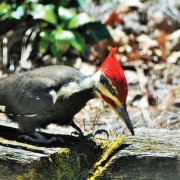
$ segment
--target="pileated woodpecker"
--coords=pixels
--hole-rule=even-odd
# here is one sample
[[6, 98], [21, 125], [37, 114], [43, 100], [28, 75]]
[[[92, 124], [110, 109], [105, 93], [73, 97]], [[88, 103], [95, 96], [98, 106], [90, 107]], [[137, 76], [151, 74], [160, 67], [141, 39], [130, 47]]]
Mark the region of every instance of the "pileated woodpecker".
[[58, 139], [54, 137], [48, 140], [40, 134], [36, 132], [36, 128], [44, 128], [51, 123], [55, 123], [59, 125], [70, 125], [76, 129], [79, 133], [79, 135], [83, 136], [81, 129], [74, 123], [73, 119], [74, 115], [80, 111], [86, 104], [88, 100], [98, 97], [106, 102], [126, 124], [132, 134], [134, 135], [133, 127], [126, 109], [126, 99], [128, 90], [127, 83], [124, 73], [114, 54], [117, 48], [113, 48], [108, 56], [101, 66], [101, 69], [96, 72], [93, 76], [86, 76], [77, 70], [67, 66], [51, 66], [39, 68], [31, 71], [9, 76], [0, 80], [0, 105], [5, 106], [5, 113], [10, 119], [18, 123], [20, 132], [27, 134], [19, 136], [34, 142], [50, 143]]

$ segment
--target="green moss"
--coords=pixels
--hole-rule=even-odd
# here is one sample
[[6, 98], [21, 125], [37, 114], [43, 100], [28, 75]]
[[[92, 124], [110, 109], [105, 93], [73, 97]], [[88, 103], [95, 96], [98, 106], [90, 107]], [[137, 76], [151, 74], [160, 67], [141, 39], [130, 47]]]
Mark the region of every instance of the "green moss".
[[[78, 171], [77, 164], [79, 164], [80, 163], [75, 160], [78, 159], [73, 157], [75, 156], [71, 154], [73, 153], [68, 149], [62, 149], [64, 150], [56, 154], [56, 157], [53, 159], [56, 160], [52, 163], [51, 167], [52, 175], [52, 179], [64, 179], [68, 180], [75, 179]], [[53, 170], [57, 169], [56, 170], [56, 171]]]
[[91, 178], [90, 176], [88, 179], [89, 180], [93, 180], [106, 168], [110, 161], [111, 157], [115, 154], [117, 150], [121, 145], [122, 144], [124, 139], [127, 136], [125, 135], [123, 136], [112, 141], [113, 142], [105, 143], [103, 144], [104, 150], [104, 151], [97, 162], [95, 164], [92, 170]]
[[[59, 149], [51, 158], [51, 159], [47, 161], [47, 160], [43, 162], [42, 160], [38, 163], [42, 163], [41, 164], [37, 164], [32, 167], [28, 167], [28, 172], [23, 174], [16, 177], [17, 180], [39, 180], [43, 179], [54, 180], [77, 180], [75, 179], [82, 180], [87, 179], [87, 176], [89, 172], [89, 170], [92, 166], [93, 162], [97, 155], [96, 150], [98, 153], [99, 149], [96, 146], [92, 148], [97, 148], [97, 150], [95, 149], [91, 150], [85, 147], [84, 149], [79, 147], [71, 148], [73, 149], [63, 148]], [[43, 172], [46, 170], [48, 172]]]
[[32, 169], [28, 172], [30, 173], [25, 173], [22, 175], [17, 176], [16, 179], [17, 180], [31, 180], [42, 179], [42, 175], [36, 172], [35, 169]]
[[151, 146], [148, 145], [142, 146], [140, 150], [144, 152], [146, 151], [149, 152], [158, 152], [158, 151], [163, 149], [161, 146], [156, 144], [157, 145]]
[[[64, 149], [58, 152], [57, 153], [51, 166], [51, 179], [54, 180], [62, 180], [60, 179], [67, 180], [77, 180], [75, 179], [82, 180], [87, 179], [87, 177], [89, 170], [92, 165], [93, 161], [95, 158], [96, 154], [94, 154], [94, 149], [93, 151], [87, 150], [89, 149], [83, 150], [79, 148], [74, 148], [72, 149]], [[93, 147], [96, 148], [98, 147]]]
[[[90, 180], [94, 180], [97, 175], [101, 173], [109, 163], [111, 161], [111, 157], [115, 154], [123, 142], [125, 136], [116, 139], [111, 142], [100, 140], [101, 144], [100, 147], [94, 146], [88, 146], [88, 144], [82, 148], [82, 146], [74, 146], [70, 148], [57, 148], [57, 152], [49, 158], [41, 159], [39, 162], [31, 163], [31, 165], [25, 169], [25, 173], [16, 177], [17, 180], [39, 180], [43, 179], [54, 180], [83, 180], [87, 179]], [[91, 171], [91, 177], [88, 176]]]

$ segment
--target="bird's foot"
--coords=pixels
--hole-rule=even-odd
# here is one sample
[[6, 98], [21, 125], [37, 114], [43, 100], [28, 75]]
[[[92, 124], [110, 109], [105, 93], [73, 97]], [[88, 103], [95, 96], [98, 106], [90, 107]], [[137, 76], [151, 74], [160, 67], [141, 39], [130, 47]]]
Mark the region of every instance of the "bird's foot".
[[43, 136], [37, 132], [35, 132], [34, 135], [36, 138], [30, 137], [32, 136], [25, 135], [21, 135], [17, 138], [19, 139], [23, 139], [28, 140], [32, 142], [39, 143], [49, 144], [54, 142], [59, 141], [63, 143], [64, 143], [64, 140], [60, 137], [52, 137], [49, 139], [47, 139]]
[[103, 129], [99, 129], [95, 131], [93, 131], [90, 133], [84, 136], [89, 137], [93, 137], [94, 139], [96, 135], [104, 133], [106, 134], [107, 138], [109, 138], [109, 134], [107, 130]]
[[82, 138], [88, 138], [93, 137], [93, 138], [98, 134], [100, 134], [104, 132], [107, 136], [109, 139], [109, 134], [107, 130], [101, 129], [99, 129], [90, 133], [86, 135], [84, 135], [82, 131], [74, 122], [74, 120], [71, 126], [77, 130], [77, 131], [71, 133], [71, 135], [75, 135]]
[[77, 136], [81, 138], [85, 137], [83, 133], [81, 132], [83, 131], [78, 132], [80, 131], [74, 131], [70, 134], [73, 135]]
[[109, 138], [109, 134], [107, 130], [101, 129], [97, 129], [99, 130], [93, 131], [91, 133], [84, 135], [81, 130], [81, 132], [76, 131], [71, 133], [71, 135], [77, 135], [79, 137], [86, 138], [90, 138], [91, 137], [95, 138], [96, 135], [99, 134], [105, 133], [107, 136], [107, 138]]

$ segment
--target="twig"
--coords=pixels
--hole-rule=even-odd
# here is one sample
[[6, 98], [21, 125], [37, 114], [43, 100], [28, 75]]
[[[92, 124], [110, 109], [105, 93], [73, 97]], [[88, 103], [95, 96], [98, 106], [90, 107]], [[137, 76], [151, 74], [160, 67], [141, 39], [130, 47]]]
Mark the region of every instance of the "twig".
[[147, 109], [141, 108], [142, 113], [144, 117], [144, 119], [145, 119], [148, 126], [148, 127], [152, 128], [153, 127], [152, 124], [152, 120], [148, 114], [146, 110]]

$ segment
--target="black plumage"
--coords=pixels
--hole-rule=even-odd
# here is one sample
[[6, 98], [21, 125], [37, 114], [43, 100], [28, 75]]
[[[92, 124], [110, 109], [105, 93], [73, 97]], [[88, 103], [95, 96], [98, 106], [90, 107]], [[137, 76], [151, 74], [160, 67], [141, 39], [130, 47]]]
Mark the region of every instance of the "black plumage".
[[5, 112], [8, 117], [14, 121], [18, 123], [20, 131], [27, 134], [32, 135], [35, 133], [36, 128], [44, 128], [51, 123], [55, 123], [59, 125], [71, 125], [78, 130], [81, 135], [81, 130], [74, 124], [73, 119], [74, 115], [80, 111], [86, 104], [87, 101], [95, 97], [96, 97], [92, 87], [88, 87], [77, 91], [71, 94], [67, 97], [61, 96], [53, 104], [53, 94], [49, 93], [52, 91], [56, 93], [63, 87], [67, 87], [68, 89], [68, 84], [75, 81], [77, 85], [87, 77], [76, 69], [66, 66], [49, 66], [18, 74], [8, 76], [8, 77], [0, 79], [0, 105], [5, 105]]
[[[126, 78], [122, 69], [114, 55], [117, 48], [113, 48], [108, 56], [101, 66], [101, 68], [92, 76], [87, 77], [80, 72], [73, 68], [65, 66], [51, 66], [37, 69], [27, 72], [9, 76], [0, 80], [0, 105], [5, 106], [5, 112], [9, 118], [18, 123], [20, 131], [31, 136], [25, 135], [21, 135], [20, 138], [24, 138], [36, 142], [50, 143], [57, 140], [61, 140], [63, 139], [53, 137], [48, 140], [37, 132], [35, 130], [40, 127], [44, 128], [51, 123], [55, 123], [61, 125], [70, 125], [76, 129], [80, 136], [84, 136], [80, 128], [74, 123], [73, 118], [75, 114], [79, 112], [81, 108], [85, 106], [87, 101], [93, 98], [97, 97], [105, 101], [125, 123], [133, 136], [134, 134], [133, 127], [126, 108], [126, 100], [128, 91]], [[33, 134], [36, 138], [32, 138]]]

